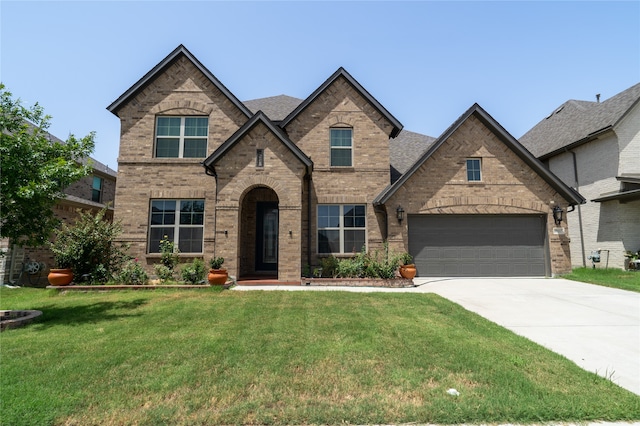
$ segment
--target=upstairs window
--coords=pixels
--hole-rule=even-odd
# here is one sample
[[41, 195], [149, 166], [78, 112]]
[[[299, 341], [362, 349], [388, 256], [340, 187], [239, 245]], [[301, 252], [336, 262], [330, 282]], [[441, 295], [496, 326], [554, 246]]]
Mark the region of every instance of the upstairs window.
[[159, 243], [165, 236], [177, 246], [182, 253], [202, 253], [203, 249], [204, 211], [204, 200], [193, 199], [195, 200], [151, 200], [149, 239], [149, 253], [160, 253]]
[[330, 159], [330, 167], [351, 167], [353, 163], [352, 159], [353, 155], [352, 144], [352, 129], [348, 128], [332, 128], [330, 131], [330, 144], [331, 148]]
[[157, 116], [156, 133], [156, 139], [155, 156], [159, 158], [202, 158], [206, 157], [208, 130], [208, 117], [183, 117]]
[[102, 197], [103, 179], [99, 177], [95, 176], [93, 177], [92, 190], [92, 201], [100, 203]]
[[366, 245], [366, 212], [365, 205], [318, 205], [317, 211], [318, 243], [318, 253], [323, 254], [340, 254], [359, 253]]
[[467, 177], [467, 181], [471, 182], [480, 181], [482, 180], [481, 171], [481, 159], [477, 158], [467, 159], [466, 161]]

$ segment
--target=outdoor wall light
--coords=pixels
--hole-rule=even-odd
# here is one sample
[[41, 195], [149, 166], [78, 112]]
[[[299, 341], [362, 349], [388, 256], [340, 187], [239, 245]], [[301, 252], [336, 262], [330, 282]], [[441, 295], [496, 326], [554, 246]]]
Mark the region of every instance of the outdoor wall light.
[[555, 224], [558, 226], [560, 225], [563, 219], [563, 211], [561, 207], [557, 205], [553, 208], [553, 216]]
[[397, 218], [400, 223], [403, 221], [404, 217], [404, 210], [399, 204], [397, 208], [396, 207], [396, 212]]

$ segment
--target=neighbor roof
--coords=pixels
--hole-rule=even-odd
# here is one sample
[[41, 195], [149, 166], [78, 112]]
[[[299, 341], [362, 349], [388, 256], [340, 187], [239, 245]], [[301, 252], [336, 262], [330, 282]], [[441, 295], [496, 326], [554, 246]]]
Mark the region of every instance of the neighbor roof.
[[388, 111], [361, 85], [342, 67], [341, 67], [333, 74], [319, 87], [308, 97], [301, 103], [285, 118], [281, 124], [283, 128], [288, 124], [303, 111], [340, 77], [345, 78], [353, 88], [357, 91], [384, 117], [394, 126], [390, 135], [391, 138], [395, 138], [404, 126]]
[[473, 115], [475, 116], [503, 142], [507, 146], [564, 198], [572, 205], [585, 203], [585, 199], [577, 192], [565, 184], [557, 177], [552, 173], [483, 109], [476, 103], [471, 107], [443, 133], [411, 167], [408, 171], [401, 176], [397, 181], [385, 189], [374, 201], [374, 205], [381, 205], [387, 202], [392, 195], [421, 167], [423, 163], [435, 153], [455, 132], [461, 125]]
[[241, 102], [190, 52], [181, 44], [151, 70], [132, 86], [107, 108], [111, 112], [116, 115], [119, 109], [127, 102], [145, 88], [148, 84], [169, 67], [182, 56], [186, 57], [197, 68], [248, 118], [252, 116], [251, 111]]
[[520, 138], [520, 142], [532, 152], [536, 157], [544, 159], [553, 156], [567, 148], [576, 146], [589, 141], [596, 136], [611, 129], [620, 122], [631, 108], [640, 101], [640, 83], [635, 85], [603, 102], [594, 102], [570, 100], [564, 103]]

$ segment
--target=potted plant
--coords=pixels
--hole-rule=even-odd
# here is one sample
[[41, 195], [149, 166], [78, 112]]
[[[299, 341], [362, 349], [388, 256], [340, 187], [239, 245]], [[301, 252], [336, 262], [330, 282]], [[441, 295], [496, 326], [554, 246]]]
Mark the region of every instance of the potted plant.
[[61, 286], [70, 284], [73, 280], [74, 276], [72, 268], [73, 255], [72, 252], [72, 247], [62, 244], [56, 244], [57, 240], [50, 246], [53, 253], [56, 266], [56, 268], [51, 268], [48, 275], [48, 280], [51, 286]]
[[226, 269], [221, 268], [224, 261], [224, 257], [215, 257], [209, 260], [210, 266], [211, 268], [208, 275], [208, 280], [209, 284], [214, 285], [221, 285], [225, 284], [228, 278], [228, 274]]
[[626, 270], [638, 270], [640, 267], [640, 261], [639, 263], [640, 255], [640, 250], [636, 252], [626, 251], [625, 254], [625, 265], [624, 265]]
[[399, 256], [402, 263], [400, 266], [399, 271], [401, 276], [406, 279], [413, 279], [415, 276], [417, 271], [416, 270], [415, 264], [411, 263], [413, 259], [411, 255], [407, 252], [405, 252]]

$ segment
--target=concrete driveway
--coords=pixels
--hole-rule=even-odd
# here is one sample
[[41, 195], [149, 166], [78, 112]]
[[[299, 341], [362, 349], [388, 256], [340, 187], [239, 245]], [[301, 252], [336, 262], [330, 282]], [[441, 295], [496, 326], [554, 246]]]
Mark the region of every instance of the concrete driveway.
[[608, 378], [620, 386], [640, 395], [640, 293], [631, 292], [560, 279], [529, 278], [457, 279], [421, 279], [415, 279], [420, 285], [420, 290], [433, 292], [461, 305], [468, 310], [474, 312], [571, 360], [584, 369]]
[[408, 289], [390, 289], [349, 287], [261, 286], [234, 287], [237, 290], [318, 290], [327, 291], [338, 290], [358, 292], [432, 292], [448, 299], [481, 316], [568, 358], [587, 371], [594, 372], [639, 395], [640, 391], [640, 293], [625, 291], [560, 279], [530, 278], [415, 278], [416, 287]]

